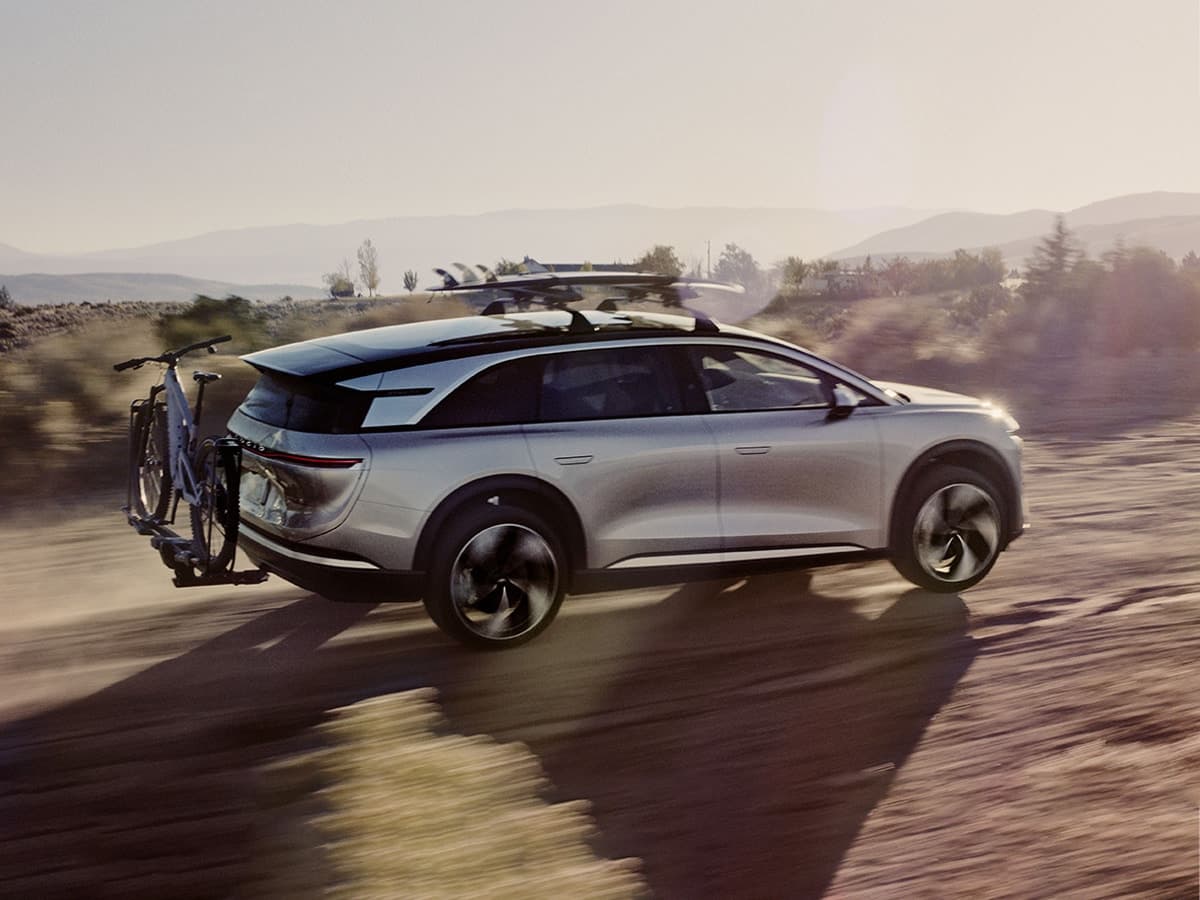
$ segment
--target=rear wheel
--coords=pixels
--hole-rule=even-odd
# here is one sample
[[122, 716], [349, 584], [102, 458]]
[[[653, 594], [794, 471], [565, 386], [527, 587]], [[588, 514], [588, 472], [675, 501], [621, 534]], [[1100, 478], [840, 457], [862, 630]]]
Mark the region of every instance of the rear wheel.
[[156, 402], [143, 405], [133, 420], [129, 482], [131, 511], [140, 518], [165, 519], [169, 508], [173, 489], [169, 460], [167, 414], [165, 404]]
[[1002, 547], [1003, 519], [1000, 494], [987, 478], [972, 470], [956, 466], [938, 466], [920, 475], [904, 502], [892, 542], [892, 560], [898, 571], [915, 584], [937, 592], [952, 593], [972, 587], [986, 576], [994, 564]]
[[228, 568], [233, 559], [236, 550], [239, 513], [239, 475], [236, 454], [221, 452], [213, 438], [207, 438], [199, 444], [193, 466], [199, 483], [199, 502], [191, 508], [193, 538], [204, 572], [217, 572]]
[[512, 646], [528, 641], [547, 628], [559, 610], [565, 591], [567, 556], [554, 530], [540, 517], [523, 509], [486, 506], [455, 518], [440, 536], [434, 551], [424, 603], [433, 621], [447, 634], [472, 647], [494, 649]]

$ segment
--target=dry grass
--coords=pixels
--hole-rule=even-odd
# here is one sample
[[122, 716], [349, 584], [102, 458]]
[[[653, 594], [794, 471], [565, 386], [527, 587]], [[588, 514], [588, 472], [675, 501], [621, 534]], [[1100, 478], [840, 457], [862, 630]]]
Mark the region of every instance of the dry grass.
[[290, 897], [322, 880], [326, 896], [356, 900], [367, 898], [558, 898], [572, 895], [593, 898], [631, 898], [649, 894], [633, 860], [599, 860], [586, 843], [595, 829], [584, 802], [550, 805], [537, 798], [547, 783], [538, 760], [521, 744], [500, 744], [490, 738], [435, 734], [445, 725], [433, 702], [435, 691], [422, 690], [376, 698], [341, 709], [323, 729], [331, 748], [271, 767], [265, 774], [273, 806], [267, 819], [274, 825], [264, 836], [263, 857], [269, 862], [255, 888], [256, 893]]

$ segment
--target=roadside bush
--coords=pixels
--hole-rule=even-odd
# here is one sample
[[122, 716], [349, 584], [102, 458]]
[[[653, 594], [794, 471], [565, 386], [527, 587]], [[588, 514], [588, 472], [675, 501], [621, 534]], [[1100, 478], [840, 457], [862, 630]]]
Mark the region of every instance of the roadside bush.
[[892, 307], [853, 321], [830, 352], [834, 358], [868, 374], [883, 377], [905, 372], [912, 363], [937, 357], [947, 359], [953, 356], [958, 342], [948, 334], [946, 311], [932, 307], [898, 303]]
[[116, 488], [125, 479], [125, 441], [129, 403], [147, 384], [147, 378], [113, 372], [112, 365], [122, 359], [146, 353], [154, 344], [148, 319], [139, 322], [101, 323], [77, 333], [48, 337], [27, 348], [0, 356], [0, 492], [10, 500], [29, 496], [75, 497], [98, 488]]
[[164, 315], [159, 322], [158, 335], [165, 347], [174, 348], [224, 334], [232, 335], [240, 353], [267, 346], [266, 315], [247, 299], [232, 294], [223, 300], [197, 294], [190, 307], [178, 313]]
[[844, 332], [852, 317], [850, 308], [842, 302], [794, 295], [781, 292], [763, 310], [741, 323], [744, 327], [761, 331], [810, 349], [815, 349], [838, 339]]
[[973, 288], [968, 295], [955, 297], [949, 304], [949, 319], [953, 325], [976, 332], [987, 324], [994, 317], [1007, 313], [1012, 304], [1012, 296], [1006, 288], [999, 284], [988, 284]]
[[1173, 261], [1160, 252], [1146, 248], [1136, 248], [1115, 259], [1111, 270], [1100, 285], [1094, 303], [1095, 322], [1092, 342], [1100, 352], [1122, 355], [1139, 350], [1194, 349], [1200, 341], [1200, 289], [1194, 281], [1178, 272]]

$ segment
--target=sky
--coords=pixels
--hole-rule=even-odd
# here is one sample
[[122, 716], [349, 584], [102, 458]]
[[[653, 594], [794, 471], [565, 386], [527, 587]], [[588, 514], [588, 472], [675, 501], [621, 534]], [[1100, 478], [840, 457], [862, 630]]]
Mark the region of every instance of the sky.
[[62, 253], [141, 245], [225, 228], [632, 203], [656, 206], [756, 206], [843, 209], [889, 205], [1008, 212], [1035, 207], [1063, 210], [1120, 194], [1151, 190], [1200, 191], [1200, 0], [800, 0], [545, 2], [541, 0], [340, 0], [197, 0], [0, 0], [0, 241], [28, 251]]

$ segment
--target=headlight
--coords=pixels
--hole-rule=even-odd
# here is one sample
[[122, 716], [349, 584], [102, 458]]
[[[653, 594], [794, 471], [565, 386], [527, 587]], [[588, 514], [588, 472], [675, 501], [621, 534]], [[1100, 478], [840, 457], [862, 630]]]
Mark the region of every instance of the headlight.
[[1002, 423], [1009, 434], [1014, 434], [1019, 431], [1019, 423], [1005, 410], [1001, 408], [995, 408], [992, 413], [992, 417]]
[[1019, 423], [1001, 406], [985, 399], [984, 404], [989, 410], [991, 417], [1001, 423], [1009, 434], [1015, 434], [1019, 429]]

